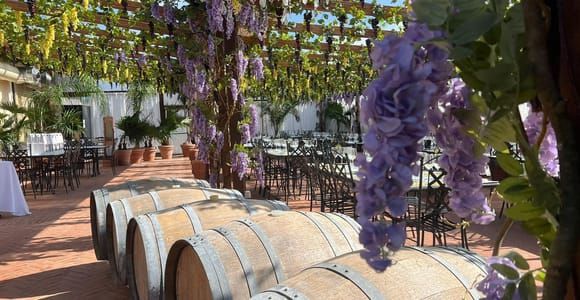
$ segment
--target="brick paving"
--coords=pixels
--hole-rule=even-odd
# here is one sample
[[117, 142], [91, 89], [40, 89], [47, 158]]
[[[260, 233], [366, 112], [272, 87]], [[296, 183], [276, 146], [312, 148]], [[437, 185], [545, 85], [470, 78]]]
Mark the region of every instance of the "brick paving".
[[[92, 247], [89, 207], [89, 192], [105, 185], [112, 185], [130, 179], [157, 177], [169, 177], [192, 178], [189, 161], [181, 158], [166, 161], [158, 160], [117, 169], [118, 175], [113, 177], [110, 167], [101, 168], [102, 175], [93, 178], [82, 176], [80, 188], [67, 194], [61, 188], [53, 195], [37, 196], [35, 200], [30, 194], [26, 196], [32, 215], [24, 217], [8, 217], [4, 216], [0, 218], [0, 299], [129, 299], [129, 293], [126, 287], [116, 286], [110, 272], [108, 262], [96, 260]], [[502, 220], [487, 226], [471, 226], [468, 231], [470, 246], [473, 251], [485, 256], [490, 254], [492, 243]], [[516, 225], [506, 239], [502, 251], [517, 248], [530, 259], [532, 266], [539, 266], [539, 261], [537, 257], [538, 249], [534, 240], [528, 236]], [[309, 203], [305, 201], [290, 201], [291, 208], [309, 210]], [[450, 245], [459, 245], [459, 234], [447, 238]], [[501, 202], [495, 201], [494, 206], [499, 206]], [[426, 236], [427, 245], [432, 240]]]

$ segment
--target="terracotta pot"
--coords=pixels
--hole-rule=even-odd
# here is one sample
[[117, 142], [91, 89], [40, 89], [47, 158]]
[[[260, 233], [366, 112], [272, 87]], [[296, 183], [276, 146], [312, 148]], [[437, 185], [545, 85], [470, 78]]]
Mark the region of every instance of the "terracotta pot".
[[174, 150], [174, 146], [172, 145], [160, 145], [159, 148], [162, 159], [172, 159], [173, 154]]
[[133, 148], [132, 151], [130, 158], [131, 164], [144, 162], [143, 161], [143, 154], [145, 150], [144, 148]]
[[192, 149], [189, 153], [189, 159], [192, 161], [197, 160], [199, 149], [197, 148]]
[[126, 150], [116, 150], [115, 153], [116, 158], [117, 162], [117, 165], [124, 166], [130, 165], [131, 164], [130, 160], [132, 152], [131, 148]]
[[200, 160], [191, 160], [192, 171], [194, 178], [208, 180], [209, 178], [209, 171], [208, 164]]
[[197, 148], [196, 144], [188, 143], [183, 143], [185, 144], [181, 144], [182, 153], [184, 157], [189, 157], [190, 153], [192, 150]]
[[143, 160], [146, 161], [153, 161], [155, 160], [156, 152], [156, 148], [154, 147], [147, 147], [149, 148], [145, 148], [145, 150], [143, 154]]

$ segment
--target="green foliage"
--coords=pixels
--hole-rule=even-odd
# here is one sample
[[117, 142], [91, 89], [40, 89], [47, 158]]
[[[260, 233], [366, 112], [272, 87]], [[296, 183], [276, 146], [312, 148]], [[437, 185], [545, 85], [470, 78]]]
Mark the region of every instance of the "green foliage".
[[300, 119], [298, 110], [296, 108], [297, 102], [269, 102], [265, 102], [261, 102], [262, 113], [268, 115], [274, 128], [276, 138], [279, 134], [279, 130], [285, 119], [287, 115], [292, 114], [297, 121], [301, 120]]
[[144, 100], [155, 95], [156, 91], [155, 87], [148, 82], [139, 80], [138, 80], [131, 83], [127, 92], [127, 98], [133, 112], [141, 112], [143, 103]]
[[[141, 144], [146, 138], [151, 126], [148, 122], [140, 119], [139, 113], [134, 113], [133, 115], [127, 116], [122, 117], [116, 124], [117, 128], [123, 131], [124, 135], [122, 138], [122, 143], [125, 144], [127, 138], [133, 144], [135, 148], [139, 148]], [[123, 147], [127, 147], [124, 144]]]
[[346, 127], [349, 123], [349, 119], [347, 115], [346, 116], [343, 106], [339, 103], [335, 102], [332, 102], [328, 103], [324, 111], [325, 118], [328, 120], [332, 120], [336, 121], [337, 127], [337, 131], [340, 131], [340, 125], [345, 125]]
[[65, 109], [60, 115], [57, 119], [55, 123], [48, 127], [51, 131], [58, 132], [62, 133], [65, 138], [71, 138], [81, 134], [82, 131], [84, 130], [82, 120], [80, 116], [75, 110]]
[[[18, 135], [20, 131], [24, 126], [24, 122], [18, 119], [15, 114], [8, 114], [0, 112], [0, 150], [14, 144], [18, 142]], [[0, 108], [4, 108], [1, 105]]]
[[154, 136], [162, 145], [170, 145], [171, 134], [177, 129], [184, 126], [184, 118], [178, 117], [177, 113], [173, 110], [169, 110], [166, 117], [160, 124], [156, 129], [156, 132]]

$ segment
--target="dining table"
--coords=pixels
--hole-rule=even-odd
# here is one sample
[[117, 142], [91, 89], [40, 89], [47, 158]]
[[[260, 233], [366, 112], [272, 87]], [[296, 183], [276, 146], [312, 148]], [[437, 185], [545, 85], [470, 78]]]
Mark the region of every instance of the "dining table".
[[20, 181], [15, 168], [11, 161], [0, 161], [0, 215], [25, 216], [31, 214], [22, 190]]

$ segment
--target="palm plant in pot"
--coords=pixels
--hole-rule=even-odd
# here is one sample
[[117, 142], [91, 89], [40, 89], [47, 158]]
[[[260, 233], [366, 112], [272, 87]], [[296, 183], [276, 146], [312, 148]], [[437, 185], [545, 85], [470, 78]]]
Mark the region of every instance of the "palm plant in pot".
[[172, 111], [168, 111], [166, 118], [159, 123], [161, 124], [157, 127], [157, 131], [155, 137], [160, 143], [159, 149], [162, 159], [171, 159], [174, 151], [174, 147], [171, 143], [171, 133], [180, 127], [183, 119], [177, 116], [176, 112]]
[[132, 149], [127, 149], [127, 133], [131, 131], [130, 127], [131, 125], [131, 116], [125, 116], [120, 119], [116, 124], [116, 126], [119, 130], [123, 131], [123, 135], [121, 136], [117, 151], [115, 151], [116, 160], [118, 164], [123, 166], [130, 165], [130, 160]]
[[144, 143], [145, 143], [143, 158], [144, 161], [153, 161], [155, 160], [156, 152], [156, 147], [153, 146], [153, 140], [156, 133], [157, 129], [156, 127], [148, 123], [147, 125], [146, 136]]
[[122, 118], [117, 122], [117, 126], [119, 129], [124, 131], [123, 148], [126, 149], [126, 139], [128, 139], [134, 147], [131, 151], [130, 156], [130, 163], [139, 163], [143, 161], [143, 156], [144, 148], [140, 148], [141, 143], [144, 141], [147, 136], [148, 127], [150, 126], [147, 122], [140, 119], [138, 112], [130, 116], [126, 116]]
[[[129, 102], [131, 110], [133, 111], [131, 134], [128, 134], [129, 139], [134, 146], [131, 156], [131, 163], [139, 163], [143, 161], [143, 156], [146, 150], [150, 159], [151, 151], [151, 146], [148, 140], [148, 137], [152, 136], [153, 128], [148, 122], [141, 119], [140, 116], [143, 107], [143, 103], [146, 99], [155, 95], [156, 91], [154, 87], [150, 82], [140, 80], [131, 83], [127, 92], [127, 98]], [[145, 142], [145, 148], [140, 148], [141, 142]]]

